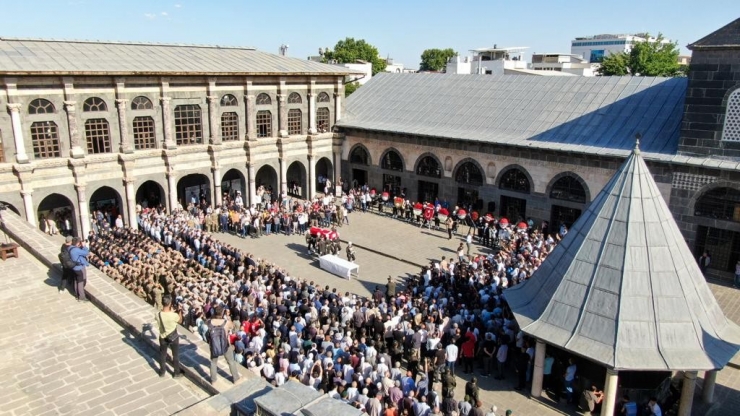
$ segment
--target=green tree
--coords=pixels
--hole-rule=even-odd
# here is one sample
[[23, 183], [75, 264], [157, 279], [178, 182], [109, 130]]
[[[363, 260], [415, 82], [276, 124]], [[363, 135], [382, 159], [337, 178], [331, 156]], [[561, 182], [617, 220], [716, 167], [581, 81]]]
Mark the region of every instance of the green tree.
[[367, 42], [363, 39], [357, 40], [348, 37], [343, 40], [338, 41], [333, 50], [327, 50], [323, 57], [323, 62], [327, 62], [331, 60], [335, 60], [340, 63], [355, 63], [358, 59], [372, 63], [372, 74], [374, 75], [385, 70], [386, 66], [385, 61], [381, 59], [377, 48]]
[[660, 34], [653, 42], [645, 41], [635, 42], [630, 52], [622, 52], [610, 54], [604, 58], [598, 71], [602, 75], [613, 75], [620, 76], [624, 75], [641, 76], [662, 76], [666, 77], [685, 76], [685, 72], [681, 70], [678, 60], [679, 50], [676, 42], [670, 43], [663, 43], [664, 37]]
[[452, 48], [442, 49], [433, 49], [425, 49], [421, 55], [420, 71], [440, 71], [446, 69], [446, 64], [450, 58], [456, 55], [456, 53]]
[[345, 97], [347, 97], [357, 90], [360, 86], [361, 85], [357, 82], [352, 82], [345, 84]]

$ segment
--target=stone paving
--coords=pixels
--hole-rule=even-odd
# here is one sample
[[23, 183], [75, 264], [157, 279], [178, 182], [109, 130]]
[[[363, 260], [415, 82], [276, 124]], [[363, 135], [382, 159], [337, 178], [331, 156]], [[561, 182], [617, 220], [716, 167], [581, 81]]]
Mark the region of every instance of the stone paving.
[[19, 249], [20, 258], [0, 262], [0, 302], [3, 306], [2, 325], [4, 329], [0, 333], [0, 397], [2, 414], [15, 415], [168, 415], [189, 407], [209, 397], [205, 392], [186, 379], [161, 378], [157, 376], [154, 351], [123, 329], [91, 303], [78, 303], [69, 292], [59, 294], [56, 288], [59, 276], [24, 250]]

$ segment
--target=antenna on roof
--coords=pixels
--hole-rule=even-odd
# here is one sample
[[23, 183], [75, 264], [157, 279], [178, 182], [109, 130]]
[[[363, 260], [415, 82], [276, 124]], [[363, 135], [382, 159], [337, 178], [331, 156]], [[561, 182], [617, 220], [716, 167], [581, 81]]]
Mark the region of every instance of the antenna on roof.
[[286, 56], [289, 45], [285, 44], [282, 44], [279, 49], [279, 54], [282, 56]]
[[639, 147], [640, 143], [641, 135], [639, 132], [635, 134], [636, 143], [635, 141], [635, 147], [633, 151], [634, 154], [639, 155], [640, 153], [640, 149]]

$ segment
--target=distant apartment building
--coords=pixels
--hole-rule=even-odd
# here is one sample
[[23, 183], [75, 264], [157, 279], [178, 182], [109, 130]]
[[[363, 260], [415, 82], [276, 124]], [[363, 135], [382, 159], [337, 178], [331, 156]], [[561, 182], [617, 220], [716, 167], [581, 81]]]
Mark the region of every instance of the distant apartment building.
[[506, 70], [527, 70], [527, 64], [524, 60], [524, 51], [529, 47], [519, 47], [499, 48], [495, 45], [491, 48], [482, 48], [470, 50], [473, 54], [472, 56], [455, 56], [450, 59], [446, 66], [446, 73], [451, 74], [504, 74]]
[[[620, 52], [630, 52], [634, 43], [647, 41], [654, 42], [658, 39], [642, 34], [603, 34], [587, 37], [578, 37], [571, 42], [571, 54], [579, 56], [591, 63], [599, 63], [609, 54]], [[663, 39], [661, 43], [671, 43], [670, 39]]]
[[533, 53], [530, 69], [537, 71], [553, 71], [583, 76], [595, 76], [595, 67], [588, 60], [578, 55], [562, 53]]

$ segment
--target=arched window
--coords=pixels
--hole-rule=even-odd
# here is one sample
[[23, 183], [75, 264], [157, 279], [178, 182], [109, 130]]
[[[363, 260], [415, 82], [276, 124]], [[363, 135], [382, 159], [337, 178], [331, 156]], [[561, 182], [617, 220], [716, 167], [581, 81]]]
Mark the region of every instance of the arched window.
[[271, 103], [271, 99], [269, 95], [265, 93], [260, 93], [256, 98], [256, 105], [270, 105]]
[[138, 96], [133, 99], [131, 104], [132, 108], [132, 110], [151, 110], [153, 109], [153, 105], [151, 101], [146, 97], [142, 96]]
[[330, 95], [325, 92], [320, 92], [317, 98], [317, 102], [330, 102]]
[[109, 130], [109, 126], [107, 120], [101, 118], [97, 119], [90, 119], [85, 122], [85, 130], [88, 154], [110, 153], [112, 149]]
[[134, 146], [135, 150], [139, 150], [152, 149], [156, 148], [155, 125], [153, 117], [135, 117], [133, 120], [133, 128]]
[[365, 165], [369, 165], [369, 156], [365, 148], [361, 146], [356, 146], [352, 151], [350, 155], [350, 163], [357, 164]]
[[288, 104], [300, 104], [302, 103], [302, 99], [299, 93], [293, 92], [288, 97]]
[[90, 97], [84, 101], [83, 106], [83, 112], [90, 112], [107, 111], [107, 106], [105, 102], [101, 98], [95, 97]]
[[43, 122], [36, 122], [32, 123], [30, 128], [34, 155], [35, 159], [43, 159], [61, 157], [61, 150], [57, 125], [51, 121], [45, 121]]
[[401, 156], [396, 152], [392, 150], [386, 152], [381, 161], [381, 168], [386, 170], [403, 171], [403, 162]]
[[221, 117], [221, 131], [222, 141], [239, 141], [238, 129], [239, 121], [237, 112], [224, 112]]
[[227, 94], [222, 97], [220, 104], [222, 106], [238, 106], [238, 101], [235, 96], [230, 94]]
[[288, 135], [298, 135], [302, 133], [302, 114], [301, 110], [297, 109], [290, 109], [288, 112]]
[[200, 105], [179, 105], [175, 107], [174, 116], [176, 131], [176, 145], [186, 145], [202, 143], [202, 122]]
[[695, 206], [695, 216], [704, 217], [728, 221], [740, 222], [740, 195], [740, 191], [726, 187], [721, 187], [710, 190], [700, 197]]
[[257, 137], [260, 138], [268, 137], [272, 137], [272, 119], [271, 112], [266, 110], [261, 110], [256, 113], [256, 117]]
[[323, 133], [331, 131], [330, 116], [330, 112], [329, 108], [325, 107], [319, 107], [317, 110], [316, 123], [317, 121], [317, 130], [321, 133]]
[[417, 166], [416, 171], [417, 175], [425, 176], [429, 177], [440, 178], [442, 173], [441, 166], [434, 157], [430, 156], [424, 156], [419, 162]]
[[467, 161], [460, 166], [457, 170], [455, 177], [456, 182], [470, 185], [479, 186], [484, 183], [483, 175], [481, 171], [476, 164], [470, 161]]
[[499, 189], [509, 190], [517, 192], [528, 193], [530, 192], [530, 183], [527, 177], [520, 169], [512, 168], [504, 173], [500, 180], [499, 185]]
[[740, 88], [731, 93], [728, 99], [724, 123], [722, 140], [731, 141], [740, 141]]
[[550, 194], [550, 198], [580, 203], [586, 203], [586, 193], [584, 188], [577, 178], [568, 175], [560, 178], [553, 184]]
[[28, 105], [28, 110], [29, 114], [50, 114], [55, 113], [55, 108], [53, 104], [49, 101], [45, 99], [35, 99]]

